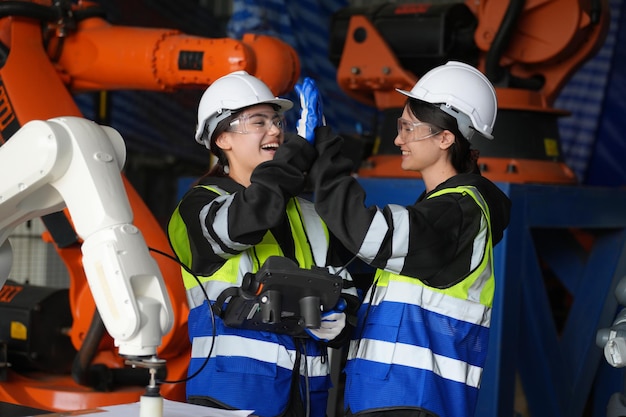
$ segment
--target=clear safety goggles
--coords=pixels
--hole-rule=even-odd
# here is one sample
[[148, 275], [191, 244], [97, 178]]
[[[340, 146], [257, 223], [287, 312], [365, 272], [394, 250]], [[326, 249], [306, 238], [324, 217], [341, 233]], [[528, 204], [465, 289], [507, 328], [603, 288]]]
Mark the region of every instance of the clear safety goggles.
[[425, 139], [435, 136], [443, 131], [428, 123], [422, 122], [415, 122], [401, 118], [397, 118], [397, 129], [398, 135], [402, 141], [407, 142], [419, 141]]
[[279, 130], [283, 131], [285, 124], [284, 117], [276, 112], [257, 112], [253, 113], [244, 114], [231, 121], [229, 126], [228, 131], [242, 134], [255, 133], [265, 133], [270, 130], [272, 126], [276, 126]]

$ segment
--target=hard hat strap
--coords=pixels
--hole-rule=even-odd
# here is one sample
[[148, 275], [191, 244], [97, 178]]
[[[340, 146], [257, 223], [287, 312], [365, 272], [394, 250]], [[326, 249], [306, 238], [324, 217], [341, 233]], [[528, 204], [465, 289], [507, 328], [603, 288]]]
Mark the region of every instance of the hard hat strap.
[[203, 135], [203, 140], [208, 148], [210, 145], [211, 137], [209, 136], [209, 132], [214, 132], [218, 124], [223, 120], [231, 116], [233, 112], [229, 109], [223, 109], [213, 117], [209, 117], [205, 123], [205, 129]]
[[459, 130], [468, 141], [471, 139], [475, 131], [473, 127], [470, 118], [466, 114], [459, 111], [455, 108], [444, 103], [438, 107], [443, 111], [448, 114], [452, 116], [456, 119]]

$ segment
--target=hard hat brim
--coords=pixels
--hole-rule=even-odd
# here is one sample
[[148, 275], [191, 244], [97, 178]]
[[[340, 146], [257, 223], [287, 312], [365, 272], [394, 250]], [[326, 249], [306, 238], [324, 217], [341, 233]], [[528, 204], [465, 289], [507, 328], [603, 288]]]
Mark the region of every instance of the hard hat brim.
[[278, 111], [279, 113], [283, 113], [292, 108], [293, 108], [294, 105], [292, 101], [287, 99], [275, 98], [277, 99], [262, 101], [253, 105], [268, 104], [272, 104], [278, 106]]
[[398, 89], [396, 88], [395, 90], [400, 93], [408, 97], [415, 99], [421, 100], [423, 101], [422, 99], [416, 96], [409, 91]]
[[[243, 109], [249, 107], [265, 104], [273, 105], [277, 107], [277, 112], [281, 114], [291, 109], [294, 105], [291, 100], [278, 98], [273, 98], [275, 99], [266, 100], [236, 109], [227, 109], [231, 112], [235, 112]], [[196, 128], [195, 138], [197, 142], [203, 144], [202, 137], [205, 126], [204, 127], [204, 123], [201, 127], [199, 124]]]

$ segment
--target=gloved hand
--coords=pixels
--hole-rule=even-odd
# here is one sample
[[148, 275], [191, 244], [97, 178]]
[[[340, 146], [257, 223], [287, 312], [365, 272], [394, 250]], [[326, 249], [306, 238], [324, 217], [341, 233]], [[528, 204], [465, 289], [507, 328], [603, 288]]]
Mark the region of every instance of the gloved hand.
[[313, 145], [315, 141], [314, 128], [326, 125], [323, 113], [323, 107], [322, 100], [314, 80], [306, 76], [302, 84], [296, 84], [295, 89], [300, 98], [301, 112], [300, 118], [297, 123], [297, 133]]
[[345, 300], [341, 298], [335, 307], [331, 310], [322, 314], [321, 319], [321, 323], [319, 329], [306, 329], [307, 334], [315, 340], [326, 342], [328, 342], [336, 338], [341, 332], [344, 329], [346, 321], [346, 316], [344, 312], [347, 304]]

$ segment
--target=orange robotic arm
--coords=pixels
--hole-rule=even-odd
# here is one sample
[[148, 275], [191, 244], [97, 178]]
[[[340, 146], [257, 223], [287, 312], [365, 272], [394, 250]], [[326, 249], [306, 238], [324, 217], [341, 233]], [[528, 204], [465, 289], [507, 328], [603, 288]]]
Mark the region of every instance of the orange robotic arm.
[[[608, 32], [610, 15], [608, 0], [555, 0], [493, 1], [480, 2], [478, 6], [472, 6], [474, 2], [466, 0], [467, 7], [475, 7], [478, 23], [474, 39], [481, 52], [478, 66], [494, 84], [509, 89], [499, 93], [499, 108], [546, 110], [550, 109], [562, 88], [580, 66], [594, 55], [601, 47]], [[520, 91], [527, 96], [519, 96]]]
[[[243, 69], [265, 81], [277, 96], [290, 91], [299, 77], [300, 65], [295, 51], [282, 41], [267, 36], [247, 35], [240, 41], [229, 39], [211, 39], [187, 35], [175, 30], [112, 26], [96, 13], [93, 5], [80, 1], [68, 9], [69, 2], [33, 1], [0, 1], [0, 145], [11, 138], [23, 125], [32, 120], [47, 120], [57, 117], [82, 116], [72, 93], [97, 90], [132, 89], [168, 91], [184, 88], [204, 88], [226, 73]], [[14, 369], [8, 382], [0, 381], [0, 401], [21, 404], [52, 411], [77, 410], [137, 401], [146, 386], [126, 387], [108, 392], [96, 390], [67, 375], [25, 375]], [[124, 360], [118, 356], [111, 339], [100, 340], [101, 333], [93, 332], [95, 304], [85, 277], [79, 243], [59, 244], [50, 221], [44, 220], [49, 231], [43, 238], [53, 243], [68, 269], [70, 277], [69, 299], [73, 320], [69, 334], [84, 367], [94, 363], [113, 369], [124, 368]], [[167, 381], [183, 379], [186, 374], [190, 346], [186, 329], [188, 309], [179, 265], [163, 256], [155, 255], [155, 259], [163, 276], [172, 305], [174, 320], [172, 330], [163, 337], [157, 356], [167, 361]], [[123, 177], [123, 182], [134, 216], [136, 226], [143, 231], [147, 246], [172, 256], [166, 233], [131, 184]], [[161, 394], [169, 399], [184, 400], [184, 384], [163, 384]], [[83, 368], [84, 379], [94, 378], [90, 369]], [[65, 228], [71, 228], [72, 220], [65, 212]], [[81, 349], [89, 344], [91, 350], [83, 355]]]
[[550, 111], [557, 94], [577, 69], [601, 47], [609, 28], [609, 8], [607, 0], [544, 0], [508, 1], [496, 0], [476, 2], [469, 0], [462, 3], [439, 5], [432, 3], [388, 4], [374, 8], [349, 8], [339, 12], [334, 19], [334, 33], [346, 37], [334, 43], [340, 46], [337, 77], [338, 83], [345, 92], [357, 100], [382, 110], [402, 106], [404, 99], [395, 92], [395, 88], [410, 89], [424, 71], [453, 59], [472, 63], [487, 75], [497, 88], [499, 108]]
[[[32, 119], [47, 119], [60, 115], [76, 115], [79, 111], [67, 94], [101, 90], [147, 90], [168, 92], [183, 88], [204, 88], [223, 75], [236, 70], [244, 70], [262, 79], [277, 96], [292, 90], [300, 74], [300, 63], [295, 50], [281, 40], [269, 36], [246, 34], [241, 41], [227, 38], [215, 39], [187, 35], [176, 30], [113, 26], [92, 10], [98, 9], [89, 3], [80, 2], [70, 11], [50, 6], [51, 1], [0, 1], [0, 39], [7, 57], [1, 70], [3, 92], [11, 100], [8, 104], [20, 124], [4, 132], [8, 119], [0, 120], [0, 128], [6, 140], [19, 126]], [[56, 99], [48, 101], [48, 94]], [[60, 100], [64, 96], [69, 100]]]
[[102, 19], [94, 17], [80, 22], [75, 32], [59, 43], [60, 38], [55, 38], [48, 48], [52, 54], [58, 47], [61, 51], [57, 64], [57, 68], [73, 91], [126, 89], [139, 90], [172, 91], [182, 88], [204, 88], [223, 75], [238, 70], [244, 70], [264, 80], [276, 95], [286, 93], [292, 89], [299, 75], [299, 62], [294, 50], [283, 42], [273, 37], [249, 34], [240, 41], [228, 38], [212, 39], [187, 35], [175, 30], [114, 26]]
[[[470, 63], [482, 71], [497, 88], [499, 127], [529, 126], [528, 119], [532, 118], [536, 131], [518, 129], [504, 133], [511, 140], [481, 143], [481, 162], [485, 175], [496, 181], [572, 183], [576, 181], [573, 172], [560, 161], [556, 118], [568, 114], [552, 107], [558, 93], [579, 67], [601, 48], [609, 28], [609, 6], [607, 0], [493, 0], [479, 1], [467, 0], [463, 2], [441, 4], [417, 1], [405, 4], [386, 3], [372, 8], [360, 7], [343, 9], [333, 16], [331, 35], [339, 37], [331, 42], [331, 58], [336, 58], [338, 85], [350, 96], [362, 103], [390, 112], [403, 108], [406, 98], [396, 92], [395, 88], [410, 90], [423, 73], [450, 60]], [[398, 177], [415, 177], [419, 174], [402, 170], [396, 156], [382, 154], [372, 156], [359, 172], [360, 176]]]

